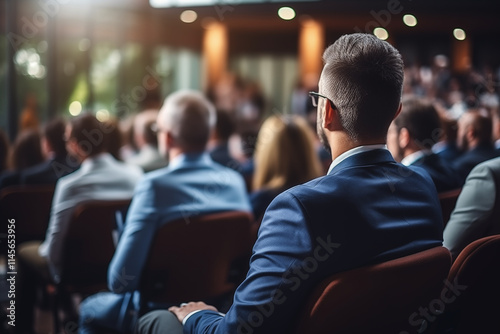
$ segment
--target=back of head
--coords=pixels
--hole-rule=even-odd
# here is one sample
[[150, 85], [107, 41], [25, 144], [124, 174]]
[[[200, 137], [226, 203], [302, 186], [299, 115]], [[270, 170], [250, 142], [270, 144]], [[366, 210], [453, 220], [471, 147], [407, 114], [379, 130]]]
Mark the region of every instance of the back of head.
[[87, 156], [91, 157], [103, 152], [106, 148], [105, 135], [103, 131], [101, 122], [93, 115], [89, 113], [86, 113], [74, 118], [70, 122], [71, 128], [70, 139], [74, 139], [79, 147]]
[[478, 140], [480, 145], [490, 145], [492, 142], [492, 133], [493, 127], [491, 118], [484, 113], [479, 110], [472, 109], [467, 112], [471, 117], [470, 120], [470, 124], [473, 130], [473, 134]]
[[216, 131], [217, 139], [218, 139], [224, 142], [227, 142], [235, 130], [235, 123], [231, 113], [228, 111], [218, 109], [216, 113], [217, 113]]
[[199, 152], [204, 151], [209, 138], [216, 122], [216, 115], [215, 108], [203, 94], [196, 91], [184, 90], [173, 93], [167, 97], [162, 107], [158, 118], [159, 126], [169, 132], [179, 147], [186, 152]]
[[295, 185], [303, 183], [320, 176], [322, 172], [321, 164], [315, 149], [314, 133], [309, 125], [303, 118], [296, 116], [292, 117], [284, 116], [270, 116], [263, 124], [258, 135], [255, 153], [255, 170], [253, 180], [253, 189], [258, 190], [263, 188], [272, 189], [285, 189]]
[[391, 122], [398, 109], [401, 100], [404, 72], [402, 57], [396, 49], [388, 43], [370, 34], [357, 33], [342, 36], [333, 44], [325, 50], [323, 57], [325, 64], [321, 78], [320, 84], [323, 94], [329, 98], [338, 111], [342, 126], [351, 139], [356, 142], [375, 139], [384, 139]]
[[122, 160], [121, 153], [121, 149], [123, 145], [124, 140], [124, 136], [120, 127], [119, 122], [116, 118], [113, 118], [103, 122], [102, 127], [105, 138], [104, 137], [105, 145], [105, 151], [109, 153], [117, 160]]
[[56, 156], [65, 156], [67, 152], [66, 149], [66, 144], [64, 139], [65, 133], [66, 125], [65, 121], [61, 118], [56, 118], [45, 125], [43, 134], [45, 138], [54, 152], [55, 152]]
[[398, 116], [394, 121], [398, 132], [403, 128], [407, 129], [411, 137], [421, 149], [431, 149], [433, 145], [439, 141], [442, 133], [441, 126], [441, 122], [438, 114], [435, 108], [431, 102], [421, 98], [415, 97], [410, 97], [403, 100], [401, 113]]
[[156, 122], [158, 115], [158, 110], [154, 109], [148, 109], [141, 112], [134, 117], [133, 129], [134, 135], [135, 144], [137, 147], [141, 147], [146, 144], [157, 146], [157, 137], [155, 133], [150, 126]]
[[21, 170], [35, 165], [43, 161], [43, 156], [41, 148], [41, 139], [38, 131], [33, 130], [29, 129], [30, 130], [25, 130], [19, 134], [14, 144], [11, 152], [10, 163], [10, 167], [15, 170]]

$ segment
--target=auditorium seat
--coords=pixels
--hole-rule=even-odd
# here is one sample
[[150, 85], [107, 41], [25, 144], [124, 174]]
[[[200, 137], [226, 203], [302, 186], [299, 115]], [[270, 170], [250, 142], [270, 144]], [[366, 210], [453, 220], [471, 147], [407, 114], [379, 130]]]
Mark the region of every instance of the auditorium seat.
[[[142, 304], [141, 313], [147, 312], [148, 303], [167, 303], [178, 304], [187, 300], [202, 300], [213, 304], [222, 303], [227, 295], [232, 293], [247, 271], [248, 261], [252, 247], [251, 237], [252, 215], [246, 212], [232, 211], [178, 219], [165, 225], [158, 230], [150, 250], [147, 263], [142, 275], [140, 287]], [[238, 267], [232, 265], [237, 263], [246, 265]], [[232, 273], [236, 278], [231, 279]]]
[[447, 301], [444, 313], [439, 319], [439, 333], [467, 334], [472, 333], [500, 333], [500, 267], [499, 263], [500, 255], [500, 235], [492, 235], [474, 241], [462, 250], [452, 265], [448, 278], [448, 283], [443, 294]]
[[[26, 241], [39, 240], [44, 240], [48, 224], [54, 190], [54, 186], [11, 186], [0, 190], [0, 219], [3, 223], [1, 232], [2, 238], [7, 237], [7, 221], [15, 219], [15, 234], [16, 246]], [[1, 253], [5, 253], [5, 246], [2, 246]], [[3, 241], [1, 245], [7, 245]]]
[[437, 247], [408, 256], [336, 274], [324, 280], [312, 292], [300, 314], [295, 333], [321, 334], [366, 333], [418, 333], [428, 333], [431, 328], [430, 323], [418, 314], [419, 308], [428, 306], [439, 295], [449, 271], [451, 263], [451, 255], [445, 247]]
[[59, 282], [55, 286], [49, 287], [53, 295], [53, 314], [56, 333], [60, 326], [58, 314], [60, 301], [65, 301], [72, 294], [79, 294], [82, 298], [100, 291], [107, 289], [107, 269], [115, 250], [113, 235], [116, 228], [116, 212], [120, 211], [129, 206], [131, 199], [122, 200], [90, 201], [79, 204], [75, 209], [70, 222], [70, 226], [64, 242], [63, 256]]

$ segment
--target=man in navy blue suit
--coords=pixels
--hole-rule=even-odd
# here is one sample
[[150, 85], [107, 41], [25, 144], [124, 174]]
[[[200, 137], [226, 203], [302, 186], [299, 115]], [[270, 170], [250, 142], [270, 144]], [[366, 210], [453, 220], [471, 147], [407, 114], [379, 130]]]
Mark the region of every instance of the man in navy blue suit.
[[438, 193], [457, 189], [462, 186], [462, 182], [457, 172], [443, 159], [437, 154], [432, 152], [432, 148], [440, 138], [441, 132], [441, 122], [438, 114], [434, 106], [430, 102], [417, 97], [409, 97], [403, 100], [402, 110], [398, 117], [394, 120], [389, 128], [387, 140], [388, 148], [395, 159], [404, 165], [413, 168], [416, 166], [423, 168], [431, 177], [436, 187]]
[[489, 117], [478, 110], [470, 110], [461, 116], [458, 122], [458, 145], [465, 153], [455, 160], [452, 166], [456, 169], [462, 179], [463, 185], [468, 175], [475, 166], [485, 161], [498, 157], [499, 153], [495, 148], [493, 144], [492, 132], [493, 130], [492, 121]]
[[63, 119], [58, 118], [48, 123], [44, 129], [44, 135], [42, 139], [42, 147], [47, 159], [46, 161], [23, 171], [21, 175], [21, 183], [28, 185], [55, 185], [58, 179], [75, 171], [79, 166], [78, 161], [73, 157], [69, 155], [66, 149], [66, 143], [64, 138], [66, 129], [66, 124]]
[[335, 273], [404, 256], [442, 245], [442, 221], [438, 198], [433, 182], [426, 173], [412, 170], [395, 162], [385, 145], [388, 126], [400, 110], [403, 76], [403, 63], [399, 52], [389, 44], [369, 34], [352, 34], [343, 36], [325, 51], [323, 58], [325, 63], [319, 84], [319, 93], [311, 93], [314, 104], [318, 108], [317, 129], [320, 137], [331, 153], [333, 160], [327, 175], [290, 189], [276, 197], [265, 212], [254, 248], [247, 277], [236, 291], [232, 307], [224, 316], [213, 307], [200, 302], [185, 303], [165, 311], [156, 311], [141, 318], [137, 327], [138, 333], [292, 333], [293, 321], [310, 292], [319, 282]]

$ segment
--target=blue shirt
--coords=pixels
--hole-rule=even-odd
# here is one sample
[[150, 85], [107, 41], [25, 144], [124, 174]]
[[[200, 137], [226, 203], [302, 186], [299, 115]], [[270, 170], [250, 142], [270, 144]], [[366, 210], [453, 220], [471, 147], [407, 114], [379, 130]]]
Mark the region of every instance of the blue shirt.
[[127, 216], [124, 230], [108, 270], [108, 285], [111, 292], [120, 293], [137, 290], [139, 284], [141, 273], [145, 264], [156, 230], [164, 224], [183, 217], [187, 222], [190, 217], [208, 213], [237, 210], [250, 212], [251, 210], [245, 184], [241, 175], [234, 171], [212, 161], [208, 154], [203, 154], [187, 154], [176, 157], [169, 166], [146, 174], [136, 188]]

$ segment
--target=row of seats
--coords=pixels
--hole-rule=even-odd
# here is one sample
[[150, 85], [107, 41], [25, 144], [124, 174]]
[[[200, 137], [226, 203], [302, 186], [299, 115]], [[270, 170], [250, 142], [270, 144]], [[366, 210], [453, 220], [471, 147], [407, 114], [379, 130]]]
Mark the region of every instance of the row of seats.
[[[205, 300], [221, 307], [230, 301], [232, 293], [244, 277], [248, 269], [248, 263], [251, 251], [256, 235], [255, 223], [251, 214], [246, 212], [225, 212], [193, 217], [187, 216], [163, 226], [157, 233], [141, 278], [141, 314], [150, 310], [149, 303], [168, 302], [178, 304], [186, 300]], [[46, 287], [51, 298], [56, 332], [59, 332], [60, 321], [58, 312], [61, 301], [68, 300], [68, 296], [75, 294], [85, 297], [107, 289], [107, 269], [115, 251], [117, 228], [117, 213], [125, 212], [131, 200], [115, 200], [113, 201], [91, 201], [79, 204], [74, 211], [65, 241], [60, 282]], [[43, 240], [47, 226], [53, 189], [49, 187], [13, 188], [2, 192], [0, 199], [0, 214], [2, 221], [7, 218], [16, 220], [16, 244], [31, 240]]]
[[[426, 306], [439, 296], [444, 279], [456, 269], [449, 271], [451, 259], [448, 251], [442, 247], [373, 266], [335, 275], [321, 284], [304, 307], [301, 320], [297, 323], [298, 333], [324, 332], [325, 327], [330, 334], [333, 325], [336, 333], [351, 332], [353, 328], [373, 328], [379, 332], [377, 326], [413, 330], [428, 326], [429, 320], [418, 314], [420, 306]], [[244, 278], [256, 232], [252, 216], [242, 212], [228, 212], [196, 217], [185, 217], [165, 225], [156, 235], [141, 281], [141, 314], [150, 310], [149, 303], [167, 302], [178, 303], [188, 300], [205, 300], [217, 305], [219, 296], [230, 296], [239, 282]], [[54, 322], [59, 327], [58, 302], [64, 296], [74, 293], [86, 296], [106, 289], [107, 268], [113, 255], [116, 242], [116, 212], [121, 212], [131, 204], [129, 200], [116, 201], [101, 201], [82, 203], [75, 210], [65, 244], [63, 269], [60, 283], [49, 287], [53, 300]], [[53, 188], [47, 187], [32, 187], [5, 190], [0, 197], [0, 213], [2, 219], [15, 218], [17, 243], [30, 240], [43, 240], [49, 214]], [[442, 198], [452, 202], [459, 195], [457, 191], [455, 197], [448, 194]], [[363, 313], [363, 322], [356, 318]]]
[[438, 247], [398, 259], [337, 274], [323, 281], [310, 296], [301, 314], [296, 333], [426, 333], [441, 334], [500, 333], [500, 306], [498, 302], [500, 295], [500, 268], [498, 261], [500, 254], [500, 235], [493, 235], [474, 241], [465, 248], [450, 267], [451, 259], [449, 251], [443, 247]]

